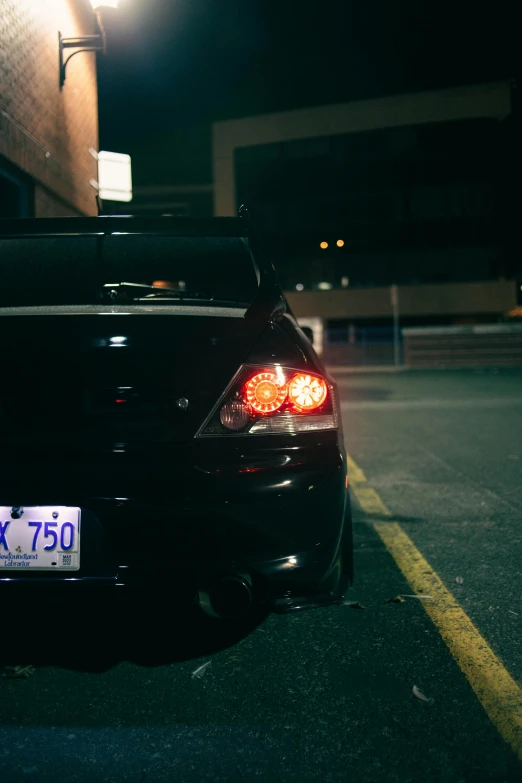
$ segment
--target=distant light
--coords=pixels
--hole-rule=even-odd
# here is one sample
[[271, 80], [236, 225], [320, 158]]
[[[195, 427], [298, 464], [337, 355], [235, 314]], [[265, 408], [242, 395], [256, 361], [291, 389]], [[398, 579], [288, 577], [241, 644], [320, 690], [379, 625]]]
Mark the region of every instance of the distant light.
[[323, 249], [327, 249], [328, 247], [328, 242], [324, 241], [320, 243], [320, 248]]
[[124, 336], [114, 336], [109, 338], [110, 342], [113, 344], [117, 345], [125, 343], [127, 338]]
[[332, 284], [328, 282], [321, 282], [318, 284], [318, 288], [321, 290], [328, 290], [332, 289]]
[[336, 242], [337, 247], [343, 247], [345, 243], [344, 240], [340, 239]]
[[302, 283], [298, 283], [295, 287], [297, 291], [303, 291], [304, 289], [304, 285]]
[[349, 279], [347, 276], [343, 276], [341, 279], [341, 284], [343, 288], [345, 288], [349, 286]]
[[119, 0], [90, 0], [91, 5], [94, 11], [104, 7], [117, 8], [118, 6]]
[[172, 288], [174, 287], [172, 282], [171, 281], [163, 280], [154, 280], [152, 284], [153, 288]]

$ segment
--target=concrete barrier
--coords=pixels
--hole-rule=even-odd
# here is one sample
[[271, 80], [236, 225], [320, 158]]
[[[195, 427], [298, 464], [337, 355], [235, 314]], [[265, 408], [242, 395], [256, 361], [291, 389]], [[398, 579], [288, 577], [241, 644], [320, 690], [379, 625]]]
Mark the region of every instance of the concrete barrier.
[[404, 363], [406, 367], [459, 367], [474, 366], [478, 367], [495, 366], [522, 366], [522, 324], [493, 324], [485, 325], [454, 327], [426, 327], [406, 328], [402, 330], [404, 355]]

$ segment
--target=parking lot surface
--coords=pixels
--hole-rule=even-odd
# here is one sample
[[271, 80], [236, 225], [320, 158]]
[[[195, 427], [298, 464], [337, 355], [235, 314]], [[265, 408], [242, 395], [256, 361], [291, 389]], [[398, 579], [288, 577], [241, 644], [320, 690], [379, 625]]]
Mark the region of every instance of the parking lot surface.
[[[233, 629], [207, 618], [179, 617], [168, 596], [146, 597], [121, 605], [88, 601], [47, 602], [36, 596], [32, 607], [2, 601], [2, 664], [28, 666], [27, 677], [0, 679], [0, 780], [4, 783], [26, 780], [80, 783], [98, 781], [145, 783], [165, 781], [367, 781], [520, 782], [522, 778], [522, 654], [522, 370], [430, 371], [338, 375], [354, 507], [356, 581], [342, 606], [285, 616], [260, 617]], [[435, 587], [431, 598], [407, 597], [421, 594]]]

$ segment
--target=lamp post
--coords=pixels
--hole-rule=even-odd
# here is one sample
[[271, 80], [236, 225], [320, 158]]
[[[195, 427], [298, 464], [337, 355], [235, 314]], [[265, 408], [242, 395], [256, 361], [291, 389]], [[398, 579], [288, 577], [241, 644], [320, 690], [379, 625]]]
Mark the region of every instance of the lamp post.
[[[106, 52], [106, 36], [102, 18], [102, 9], [108, 7], [117, 9], [119, 0], [90, 0], [94, 12], [96, 16], [99, 32], [98, 34], [70, 37], [64, 37], [59, 31], [59, 77], [60, 89], [63, 87], [66, 76], [66, 67], [71, 58], [77, 54], [83, 52], [95, 52], [100, 51], [105, 54]], [[64, 50], [69, 48], [75, 50], [65, 60], [64, 55]]]

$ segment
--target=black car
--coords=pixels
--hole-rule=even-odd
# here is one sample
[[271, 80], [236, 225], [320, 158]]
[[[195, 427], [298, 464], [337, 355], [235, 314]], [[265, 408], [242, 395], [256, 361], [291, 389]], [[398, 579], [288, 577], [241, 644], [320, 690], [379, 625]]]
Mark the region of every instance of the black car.
[[19, 589], [158, 588], [180, 604], [197, 603], [212, 616], [230, 618], [246, 615], [255, 604], [280, 612], [338, 602], [352, 576], [352, 537], [345, 454], [335, 385], [290, 311], [271, 265], [252, 232], [246, 211], [237, 218], [191, 219], [121, 217], [0, 220], [0, 320], [3, 372], [0, 394], [1, 457], [0, 510], [0, 596]]

